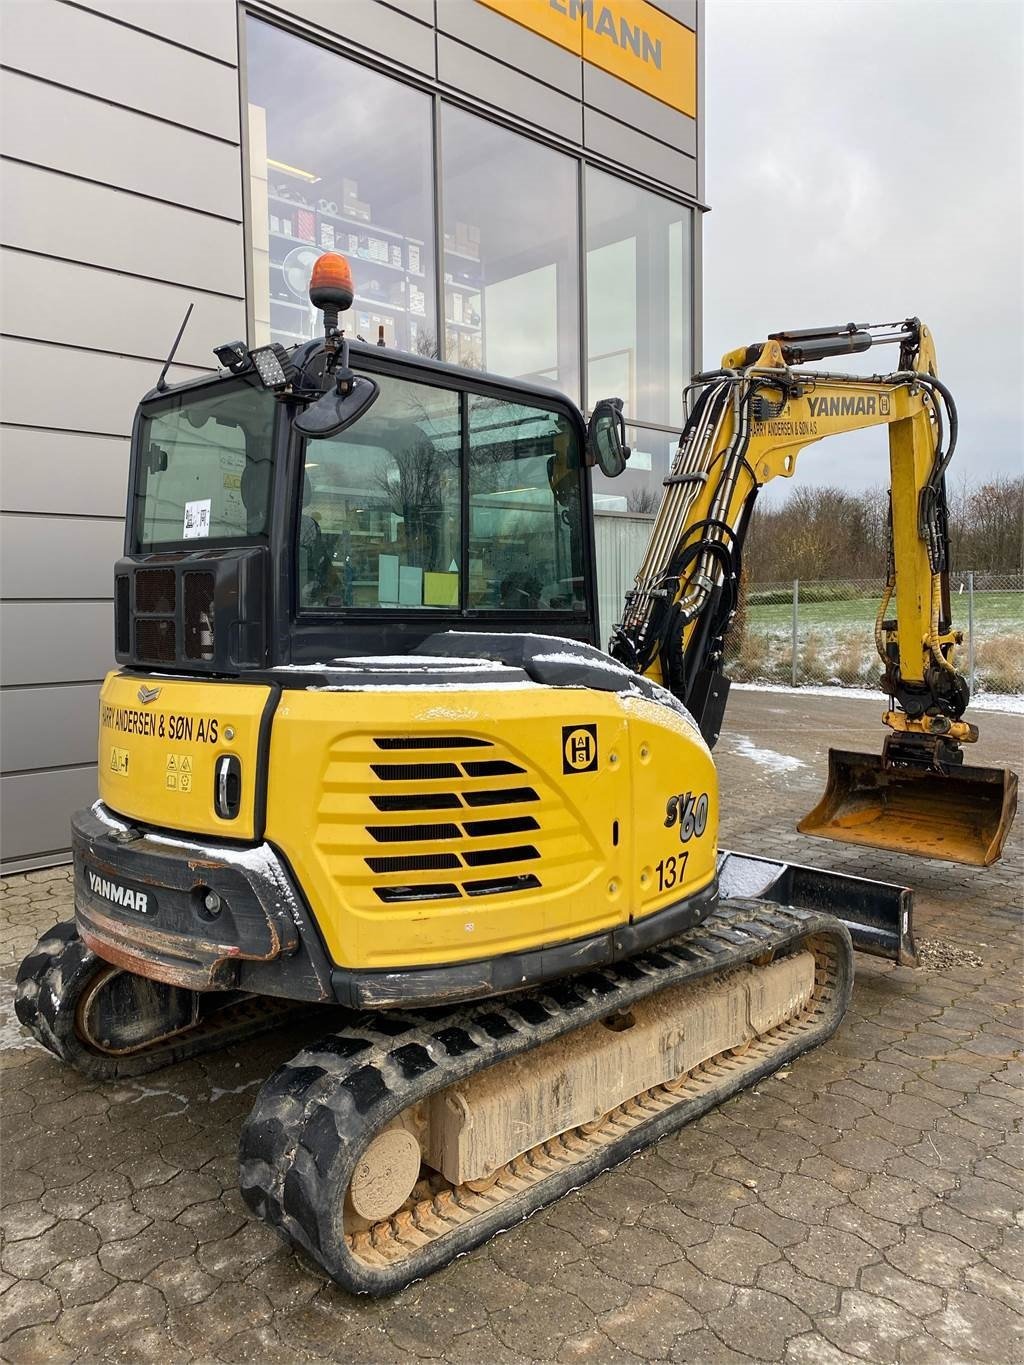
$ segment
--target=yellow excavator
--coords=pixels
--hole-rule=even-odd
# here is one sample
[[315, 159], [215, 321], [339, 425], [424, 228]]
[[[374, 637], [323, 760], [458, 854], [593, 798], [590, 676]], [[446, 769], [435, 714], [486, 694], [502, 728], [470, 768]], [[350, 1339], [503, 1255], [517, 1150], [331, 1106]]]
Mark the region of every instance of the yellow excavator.
[[[575, 404], [551, 390], [350, 342], [338, 322], [354, 296], [348, 263], [330, 253], [315, 265], [309, 297], [324, 314], [324, 337], [292, 348], [225, 343], [217, 375], [154, 390], [141, 401], [133, 431], [124, 556], [115, 567], [115, 669], [100, 692], [99, 800], [73, 817], [75, 918], [46, 932], [18, 970], [17, 1017], [62, 1061], [97, 1079], [136, 1076], [277, 1026], [294, 1007], [336, 1006], [320, 1035], [265, 1083], [240, 1135], [239, 1178], [246, 1203], [349, 1290], [384, 1295], [452, 1260], [827, 1038], [842, 1019], [853, 981], [853, 946], [909, 964], [915, 957], [908, 888], [720, 850], [714, 745], [724, 711], [723, 642], [736, 606], [742, 545], [757, 488], [792, 469], [802, 446], [838, 431], [887, 422], [892, 456], [893, 566], [877, 633], [890, 697], [891, 737], [882, 760], [833, 755], [827, 799], [808, 819], [812, 832], [984, 863], [997, 855], [1014, 809], [1014, 775], [962, 767], [959, 745], [972, 739], [948, 603], [943, 476], [956, 432], [952, 405], [920, 322], [784, 334], [726, 357], [722, 369], [698, 376], [652, 540], [608, 654], [598, 649], [591, 468], [621, 474], [628, 456], [620, 401], [599, 402], [587, 424]], [[823, 374], [802, 364], [884, 340], [899, 341], [900, 369], [872, 379]]]

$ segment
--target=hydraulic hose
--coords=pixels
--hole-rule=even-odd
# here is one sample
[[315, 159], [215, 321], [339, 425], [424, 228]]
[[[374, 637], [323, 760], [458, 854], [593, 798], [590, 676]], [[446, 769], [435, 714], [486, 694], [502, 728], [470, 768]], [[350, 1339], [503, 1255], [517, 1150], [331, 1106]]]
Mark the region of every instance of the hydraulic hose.
[[931, 625], [929, 638], [926, 643], [935, 662], [938, 666], [948, 672], [956, 674], [957, 670], [952, 661], [953, 645], [950, 649], [950, 659], [943, 655], [938, 639], [939, 633], [939, 622], [942, 596], [940, 575], [934, 574], [931, 581]]
[[883, 664], [888, 664], [885, 648], [882, 625], [895, 587], [895, 579], [891, 574], [886, 584], [882, 600], [876, 615], [874, 630], [874, 636], [877, 652]]

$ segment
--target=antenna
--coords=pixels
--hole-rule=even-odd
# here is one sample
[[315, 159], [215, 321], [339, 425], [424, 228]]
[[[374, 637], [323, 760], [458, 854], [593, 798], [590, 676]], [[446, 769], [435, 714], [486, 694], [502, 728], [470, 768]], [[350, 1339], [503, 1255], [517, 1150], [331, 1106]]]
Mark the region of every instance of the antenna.
[[156, 386], [157, 391], [163, 391], [167, 388], [166, 379], [167, 372], [172, 362], [194, 307], [194, 302], [189, 304], [182, 322], [160, 374]]

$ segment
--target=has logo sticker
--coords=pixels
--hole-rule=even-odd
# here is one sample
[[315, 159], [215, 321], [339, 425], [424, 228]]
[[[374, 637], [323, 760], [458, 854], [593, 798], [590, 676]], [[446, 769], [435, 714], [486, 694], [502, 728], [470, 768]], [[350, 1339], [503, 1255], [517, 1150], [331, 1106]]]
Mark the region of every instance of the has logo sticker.
[[568, 774], [596, 771], [598, 765], [598, 744], [596, 724], [562, 726], [563, 773]]

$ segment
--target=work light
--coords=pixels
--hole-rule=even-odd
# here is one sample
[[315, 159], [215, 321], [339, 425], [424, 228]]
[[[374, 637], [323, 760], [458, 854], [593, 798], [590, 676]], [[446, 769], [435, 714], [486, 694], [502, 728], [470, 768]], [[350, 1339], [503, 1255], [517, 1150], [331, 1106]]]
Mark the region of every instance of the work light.
[[249, 354], [258, 376], [265, 389], [276, 391], [285, 388], [295, 377], [297, 370], [284, 347], [277, 343], [272, 343], [266, 346], [254, 349]]

